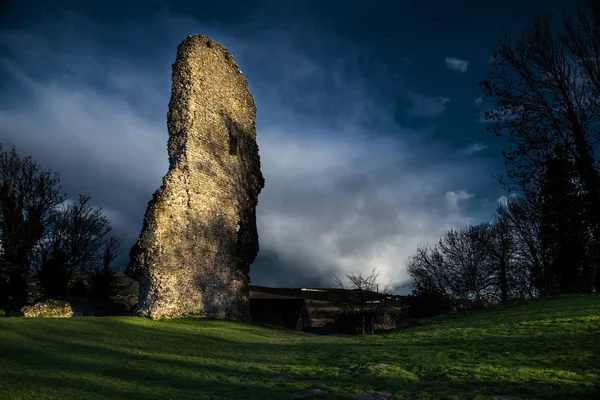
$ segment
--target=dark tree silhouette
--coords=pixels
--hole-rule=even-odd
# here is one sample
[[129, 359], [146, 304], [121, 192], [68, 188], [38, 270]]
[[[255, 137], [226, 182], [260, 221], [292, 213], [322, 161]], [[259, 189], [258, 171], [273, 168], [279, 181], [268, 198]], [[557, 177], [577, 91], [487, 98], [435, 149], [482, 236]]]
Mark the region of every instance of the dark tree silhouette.
[[415, 254], [409, 258], [406, 264], [415, 288], [419, 287], [426, 288], [430, 293], [433, 287], [442, 293], [457, 306], [465, 307], [481, 307], [489, 301], [497, 297], [497, 281], [494, 266], [490, 261], [488, 249], [484, 244], [482, 238], [482, 226], [472, 226], [448, 230], [435, 246], [419, 246]]
[[3, 151], [0, 143], [0, 235], [2, 258], [7, 264], [13, 266], [10, 276], [4, 285], [3, 291], [0, 295], [4, 307], [8, 307], [7, 303], [10, 299], [10, 307], [19, 309], [25, 302], [25, 284], [34, 247], [42, 237], [46, 223], [56, 207], [64, 201], [64, 197], [59, 192], [59, 176], [41, 168], [31, 157], [23, 157], [18, 154], [14, 146], [10, 151]]
[[68, 259], [67, 253], [56, 247], [49, 256], [44, 256], [39, 270], [37, 276], [43, 296], [46, 298], [53, 298], [65, 295], [67, 286], [70, 278], [66, 266]]
[[370, 273], [366, 274], [361, 271], [346, 274], [345, 276], [349, 283], [346, 286], [339, 277], [334, 277], [336, 286], [344, 291], [342, 303], [342, 308], [343, 316], [350, 319], [350, 323], [357, 326], [359, 331], [363, 333], [373, 333], [374, 329], [374, 319], [383, 313], [387, 308], [385, 298], [392, 295], [393, 292], [390, 284], [383, 285], [379, 283], [379, 272], [374, 268]]
[[514, 246], [514, 238], [508, 222], [505, 218], [498, 218], [493, 223], [487, 222], [481, 223], [473, 227], [473, 233], [477, 242], [487, 256], [490, 267], [489, 272], [499, 293], [500, 300], [502, 304], [506, 304], [511, 297], [511, 293], [515, 293], [513, 282], [513, 271], [514, 267], [511, 256]]
[[585, 213], [585, 201], [581, 195], [581, 189], [577, 182], [573, 166], [566, 157], [565, 153], [558, 150], [554, 158], [548, 159], [541, 192], [541, 198], [542, 216], [540, 229], [543, 250], [548, 261], [548, 268], [544, 279], [545, 292], [552, 295], [568, 293], [592, 292], [593, 269], [587, 252], [590, 240], [586, 226]]
[[520, 297], [544, 296], [542, 281], [543, 273], [547, 268], [548, 262], [542, 249], [541, 230], [541, 224], [542, 216], [539, 196], [529, 193], [528, 194], [509, 198], [505, 202], [501, 203], [497, 209], [498, 218], [505, 220], [513, 234], [514, 246], [511, 257], [515, 266], [513, 272], [515, 276], [515, 285]]
[[[59, 275], [67, 278], [61, 289], [55, 288], [56, 295], [61, 296], [66, 295], [68, 283], [77, 275], [80, 279], [91, 274], [97, 274], [105, 269], [114, 259], [120, 241], [115, 238], [105, 238], [111, 230], [110, 222], [103, 214], [101, 208], [96, 209], [89, 203], [90, 197], [86, 195], [80, 195], [77, 201], [69, 204], [58, 210], [49, 221], [45, 239], [40, 245], [38, 251], [40, 260], [49, 259], [58, 252], [66, 257], [60, 266], [63, 270]], [[41, 273], [38, 277], [42, 286], [46, 285], [42, 280], [50, 277]], [[59, 264], [53, 267], [58, 268]]]
[[524, 32], [518, 40], [514, 41], [507, 37], [502, 40], [494, 56], [488, 78], [480, 83], [484, 100], [491, 106], [484, 114], [486, 120], [492, 123], [489, 127], [498, 136], [507, 138], [512, 146], [504, 153], [508, 168], [508, 180], [503, 181], [510, 189], [517, 188], [540, 187], [546, 160], [552, 157], [558, 145], [562, 146], [574, 165], [589, 196], [597, 196], [598, 176], [591, 148], [600, 137], [594, 127], [598, 122], [596, 112], [590, 103], [592, 97], [591, 86], [587, 84], [588, 78], [560, 38], [549, 17], [538, 17], [532, 27]]
[[90, 296], [92, 300], [104, 302], [109, 301], [113, 294], [114, 282], [114, 274], [115, 272], [111, 265], [114, 260], [118, 257], [121, 240], [116, 237], [112, 236], [109, 238], [104, 240], [102, 259], [102, 267], [92, 272], [90, 288]]
[[[600, 139], [599, 122], [600, 67], [597, 61], [600, 54], [600, 31], [598, 27], [598, 1], [590, 1], [577, 18], [565, 17], [562, 24], [554, 24], [549, 15], [538, 17], [531, 28], [527, 29], [515, 40], [505, 36], [499, 44], [487, 79], [480, 83], [484, 99], [490, 107], [484, 114], [496, 135], [507, 139], [511, 146], [503, 152], [507, 166], [507, 178], [500, 181], [510, 190], [516, 189], [522, 193], [533, 193], [537, 196], [548, 196], [548, 191], [558, 190], [556, 177], [548, 187], [548, 169], [553, 168], [551, 173], [556, 175], [557, 168], [552, 166], [560, 161], [561, 167], [573, 173], [571, 180], [576, 183], [578, 196], [583, 200], [575, 207], [563, 211], [560, 217], [563, 225], [568, 221], [573, 230], [582, 210], [586, 219], [577, 229], [591, 232], [595, 240], [585, 241], [588, 247], [579, 252], [590, 260], [592, 267], [585, 267], [591, 283], [594, 276], [598, 277], [600, 225], [600, 176], [594, 151]], [[556, 259], [557, 265], [570, 257], [565, 254], [557, 254], [558, 248], [566, 249], [566, 238], [549, 237], [553, 235], [568, 235], [555, 226], [558, 222], [543, 221], [542, 229], [544, 241], [551, 249], [544, 247], [543, 256]], [[562, 272], [556, 276], [556, 270], [562, 266], [536, 271], [537, 286], [543, 294], [557, 291], [578, 290], [573, 282], [563, 284], [550, 281], [574, 275]], [[546, 216], [556, 215], [547, 197], [539, 202]], [[565, 215], [572, 211], [575, 215]]]
[[403, 309], [403, 315], [411, 319], [415, 319], [426, 318], [446, 313], [452, 311], [453, 307], [453, 303], [444, 292], [435, 282], [432, 278], [426, 276], [422, 279], [414, 282], [412, 292], [408, 297], [406, 305]]

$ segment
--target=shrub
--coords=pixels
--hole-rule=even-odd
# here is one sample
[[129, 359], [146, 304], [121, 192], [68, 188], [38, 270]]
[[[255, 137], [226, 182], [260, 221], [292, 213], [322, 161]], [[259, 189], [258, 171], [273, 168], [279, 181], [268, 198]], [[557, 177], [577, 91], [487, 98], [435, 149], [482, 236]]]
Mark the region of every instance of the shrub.
[[414, 291], [407, 299], [407, 306], [404, 311], [405, 317], [417, 319], [422, 318], [426, 318], [446, 313], [452, 311], [453, 308], [452, 303], [442, 291], [435, 288], [422, 288]]

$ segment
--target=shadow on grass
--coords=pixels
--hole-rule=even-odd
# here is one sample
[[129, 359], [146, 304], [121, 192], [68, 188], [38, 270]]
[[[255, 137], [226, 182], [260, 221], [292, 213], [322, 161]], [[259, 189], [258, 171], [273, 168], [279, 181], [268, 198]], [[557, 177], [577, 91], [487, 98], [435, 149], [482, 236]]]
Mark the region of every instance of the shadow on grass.
[[[129, 380], [121, 378], [115, 382], [111, 376], [104, 373], [98, 373], [92, 369], [83, 369], [81, 373], [42, 373], [29, 375], [29, 383], [23, 382], [26, 386], [14, 392], [14, 397], [10, 396], [11, 391], [5, 391], [3, 396], [8, 393], [10, 397], [1, 397], [7, 400], [12, 398], [27, 399], [135, 399], [240, 399], [278, 399], [290, 397], [290, 391], [283, 388], [271, 388], [245, 381], [237, 383], [216, 381], [209, 379], [177, 377], [177, 379], [156, 373], [148, 377], [154, 380]], [[22, 375], [9, 371], [3, 374], [3, 378], [13, 382], [22, 381]], [[86, 368], [83, 364], [74, 364], [75, 367]], [[88, 376], [91, 372], [95, 374], [93, 378]]]
[[[370, 390], [387, 390], [413, 398], [426, 395], [432, 398], [443, 398], [448, 394], [470, 399], [478, 394], [485, 395], [503, 394], [533, 398], [577, 398], [593, 390], [583, 386], [582, 382], [553, 377], [548, 363], [558, 359], [561, 347], [540, 346], [533, 332], [521, 332], [519, 337], [493, 336], [493, 330], [486, 337], [453, 335], [418, 330], [382, 336], [357, 337], [352, 339], [320, 337], [278, 329], [266, 329], [257, 325], [205, 320], [180, 320], [157, 322], [134, 318], [79, 318], [70, 320], [45, 320], [11, 321], [0, 328], [0, 390], [12, 390], [15, 398], [177, 398], [225, 399], [230, 398], [289, 398], [294, 391], [312, 387], [328, 390], [330, 398], [350, 398], [349, 394]], [[570, 352], [584, 351], [593, 337], [547, 331], [546, 339], [567, 345]], [[567, 374], [587, 369], [599, 375], [597, 359], [572, 359], [566, 356], [557, 367]], [[513, 361], [503, 353], [517, 348], [522, 357]], [[287, 373], [294, 378], [287, 382], [274, 382], [272, 377]], [[530, 375], [519, 376], [518, 368], [539, 369]], [[377, 363], [390, 364], [389, 368], [380, 370], [372, 366]], [[17, 382], [13, 387], [5, 386], [8, 382]], [[546, 350], [547, 358], [540, 354], [540, 350]], [[313, 383], [302, 383], [303, 379], [311, 379]], [[18, 382], [32, 382], [36, 384], [23, 385]]]
[[178, 359], [179, 355], [166, 353], [154, 354], [133, 354], [128, 350], [118, 350], [98, 343], [84, 344], [69, 342], [56, 338], [28, 332], [20, 332], [21, 338], [34, 345], [29, 348], [14, 348], [6, 354], [8, 362], [3, 363], [2, 381], [7, 382], [17, 382], [25, 380], [36, 385], [17, 386], [22, 398], [44, 398], [50, 394], [50, 398], [66, 399], [71, 398], [101, 398], [105, 399], [142, 398], [203, 398], [227, 399], [238, 398], [260, 399], [267, 398], [286, 398], [290, 396], [290, 388], [269, 386], [271, 375], [247, 368], [219, 365], [200, 356], [196, 362]]

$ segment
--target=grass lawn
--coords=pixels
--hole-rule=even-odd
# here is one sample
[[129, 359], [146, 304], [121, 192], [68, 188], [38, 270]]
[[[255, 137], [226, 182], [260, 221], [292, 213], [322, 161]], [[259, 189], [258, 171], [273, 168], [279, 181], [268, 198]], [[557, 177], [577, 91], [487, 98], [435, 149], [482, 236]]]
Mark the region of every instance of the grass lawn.
[[[516, 399], [600, 399], [600, 348], [600, 295], [540, 300], [465, 316], [444, 317], [419, 327], [370, 336], [347, 338], [324, 337], [270, 328], [259, 325], [210, 320], [183, 319], [158, 322], [134, 317], [88, 317], [65, 319], [0, 318], [0, 399], [276, 399], [289, 399], [294, 392], [315, 388], [326, 390], [327, 394], [318, 398], [351, 399], [361, 392], [379, 390], [395, 393], [396, 399], [488, 399], [495, 395], [511, 396]], [[386, 368], [375, 368], [373, 364], [388, 364]]]

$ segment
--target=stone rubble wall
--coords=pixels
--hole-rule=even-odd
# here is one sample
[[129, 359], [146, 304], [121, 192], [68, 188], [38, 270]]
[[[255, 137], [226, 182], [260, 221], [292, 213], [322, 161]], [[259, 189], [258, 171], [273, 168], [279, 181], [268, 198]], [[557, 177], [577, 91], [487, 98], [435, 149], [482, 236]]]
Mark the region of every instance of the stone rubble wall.
[[168, 139], [169, 170], [163, 178], [163, 184], [154, 194], [148, 205], [141, 234], [131, 251], [127, 273], [140, 282], [140, 298], [135, 314], [156, 319], [192, 315], [239, 320], [249, 320], [248, 290], [250, 265], [258, 253], [258, 235], [256, 225], [256, 208], [259, 193], [265, 184], [261, 173], [255, 127], [256, 107], [247, 82], [230, 53], [222, 46], [202, 34], [186, 38], [179, 46], [172, 74], [172, 91], [168, 115]]

